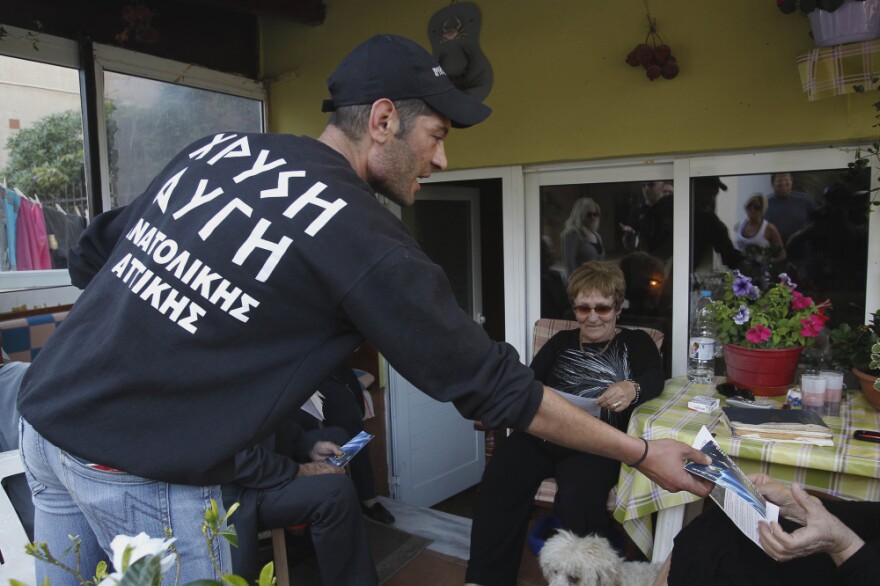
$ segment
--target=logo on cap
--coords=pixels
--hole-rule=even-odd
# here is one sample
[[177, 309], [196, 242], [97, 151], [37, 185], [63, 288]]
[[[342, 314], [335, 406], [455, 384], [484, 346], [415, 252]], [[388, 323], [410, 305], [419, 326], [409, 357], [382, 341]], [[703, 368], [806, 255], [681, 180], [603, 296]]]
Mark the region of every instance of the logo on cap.
[[446, 74], [442, 67], [441, 66], [437, 66], [432, 69], [434, 73], [435, 77], [445, 76]]

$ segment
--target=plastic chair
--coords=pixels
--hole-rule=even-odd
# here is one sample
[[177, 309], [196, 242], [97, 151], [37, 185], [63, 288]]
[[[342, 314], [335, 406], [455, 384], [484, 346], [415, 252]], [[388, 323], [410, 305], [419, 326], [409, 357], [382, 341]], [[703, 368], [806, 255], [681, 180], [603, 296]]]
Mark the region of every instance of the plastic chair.
[[[4, 490], [0, 487], [0, 583], [7, 583], [12, 578], [29, 584], [35, 577], [35, 562], [33, 557], [25, 553], [25, 547], [30, 541], [8, 496]], [[0, 481], [4, 480], [9, 477], [25, 473], [18, 449], [0, 453]]]

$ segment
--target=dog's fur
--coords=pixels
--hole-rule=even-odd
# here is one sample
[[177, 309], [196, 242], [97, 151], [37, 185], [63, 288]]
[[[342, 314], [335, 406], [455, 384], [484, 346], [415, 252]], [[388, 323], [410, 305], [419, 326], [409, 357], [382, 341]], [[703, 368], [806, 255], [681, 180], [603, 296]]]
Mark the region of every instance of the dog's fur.
[[651, 586], [660, 568], [660, 564], [651, 564], [644, 562], [628, 562], [621, 559], [605, 538], [592, 535], [585, 537], [580, 537], [569, 531], [559, 530], [556, 534], [548, 539], [540, 551], [539, 558], [540, 566], [544, 576], [551, 586]]

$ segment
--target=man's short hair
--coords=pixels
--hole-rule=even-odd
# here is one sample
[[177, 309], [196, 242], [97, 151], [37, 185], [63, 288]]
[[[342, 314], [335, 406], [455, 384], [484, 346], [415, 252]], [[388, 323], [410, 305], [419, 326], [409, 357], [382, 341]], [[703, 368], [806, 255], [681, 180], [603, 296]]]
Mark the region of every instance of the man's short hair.
[[[367, 128], [372, 105], [358, 105], [341, 107], [332, 112], [328, 123], [338, 128], [351, 140], [356, 141], [362, 138]], [[437, 112], [421, 99], [404, 99], [393, 102], [400, 121], [400, 127], [396, 134], [398, 138], [406, 136], [412, 128], [414, 121], [420, 116], [428, 116]]]

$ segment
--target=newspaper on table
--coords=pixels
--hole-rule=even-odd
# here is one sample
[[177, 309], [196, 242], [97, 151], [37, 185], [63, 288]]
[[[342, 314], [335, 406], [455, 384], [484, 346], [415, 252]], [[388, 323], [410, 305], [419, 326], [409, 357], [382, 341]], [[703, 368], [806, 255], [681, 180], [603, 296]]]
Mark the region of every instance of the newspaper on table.
[[712, 459], [712, 463], [706, 466], [689, 461], [685, 466], [686, 470], [696, 475], [707, 479], [715, 483], [715, 487], [709, 495], [743, 533], [760, 547], [758, 528], [760, 523], [778, 521], [779, 507], [762, 496], [744, 473], [728, 455], [722, 451], [707, 428], [703, 425], [692, 446], [709, 455]]

